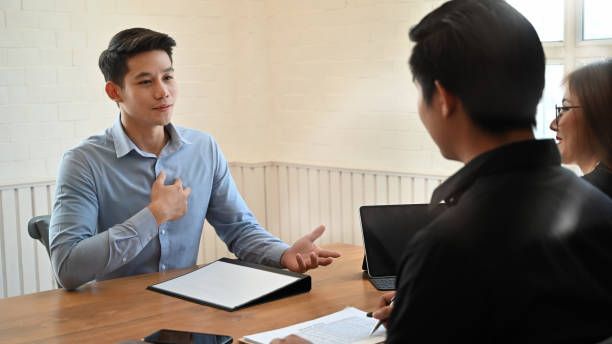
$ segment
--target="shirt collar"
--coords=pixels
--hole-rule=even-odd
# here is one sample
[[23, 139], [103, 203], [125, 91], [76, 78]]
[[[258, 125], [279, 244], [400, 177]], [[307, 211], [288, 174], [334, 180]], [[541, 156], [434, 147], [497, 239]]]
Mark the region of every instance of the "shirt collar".
[[[117, 117], [111, 130], [117, 158], [121, 158], [129, 153], [133, 150], [144, 156], [151, 155], [148, 153], [144, 152], [136, 146], [136, 144], [127, 136], [121, 123], [121, 113]], [[168, 154], [179, 150], [183, 144], [191, 144], [191, 142], [182, 136], [178, 130], [170, 123], [164, 126], [170, 137], [169, 141], [162, 151], [162, 154]]]
[[611, 169], [603, 163], [599, 161], [595, 168], [591, 172], [584, 175], [585, 177], [590, 176], [596, 176], [606, 178], [611, 175], [612, 175], [612, 169]]
[[612, 168], [611, 168], [600, 161], [597, 165], [595, 169], [595, 171], [598, 171], [602, 173], [608, 173], [608, 174], [612, 173]]
[[529, 169], [550, 166], [559, 166], [561, 161], [559, 152], [553, 140], [528, 140], [505, 145], [481, 154], [469, 162], [455, 174], [450, 177], [435, 190], [432, 196], [431, 203], [437, 204], [443, 201], [450, 204], [456, 203], [462, 194], [479, 178], [490, 175], [523, 169]]

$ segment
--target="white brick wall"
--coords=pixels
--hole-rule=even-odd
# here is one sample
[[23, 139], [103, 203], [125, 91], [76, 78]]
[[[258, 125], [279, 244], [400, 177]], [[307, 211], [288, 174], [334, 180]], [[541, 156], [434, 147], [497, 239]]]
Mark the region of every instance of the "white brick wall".
[[457, 168], [458, 164], [445, 161], [419, 121], [416, 106], [416, 94], [406, 62], [411, 48], [407, 35], [408, 29], [441, 1], [352, 1], [290, 1], [272, 0], [268, 25], [270, 65], [272, 69], [272, 110], [271, 121], [275, 126], [270, 148], [278, 160], [359, 168], [375, 168], [384, 170], [440, 174], [449, 174]]
[[[116, 106], [107, 99], [103, 90], [103, 78], [97, 67], [97, 59], [113, 34], [128, 27], [142, 26], [169, 33], [178, 41], [175, 58], [181, 94], [177, 107], [176, 122], [217, 133], [222, 144], [227, 143], [228, 156], [240, 160], [246, 120], [264, 123], [258, 112], [262, 108], [238, 101], [240, 87], [235, 66], [258, 56], [254, 70], [263, 70], [259, 67], [267, 62], [260, 57], [266, 56], [263, 45], [241, 49], [241, 55], [235, 56], [233, 51], [242, 46], [238, 35], [245, 27], [236, 8], [265, 7], [263, 2], [213, 0], [209, 1], [179, 0], [168, 6], [165, 1], [42, 0], [0, 0], [0, 185], [55, 177], [58, 162], [63, 151], [76, 144], [82, 139], [111, 125], [117, 112]], [[255, 159], [262, 160], [265, 144], [251, 139], [246, 154], [256, 151], [261, 155], [250, 155]], [[254, 137], [266, 137], [257, 132]]]
[[443, 174], [451, 173], [457, 165], [443, 161], [416, 116], [416, 99], [406, 61], [410, 47], [406, 35], [407, 29], [438, 1], [365, 0], [178, 0], [169, 5], [163, 0], [0, 0], [0, 154], [0, 185], [55, 177], [58, 161], [63, 151], [112, 124], [117, 110], [104, 94], [102, 76], [97, 67], [97, 58], [113, 34], [128, 27], [143, 26], [171, 34], [178, 42], [174, 58], [180, 90], [174, 122], [210, 132], [219, 140], [229, 160], [249, 162], [277, 160], [355, 168]]

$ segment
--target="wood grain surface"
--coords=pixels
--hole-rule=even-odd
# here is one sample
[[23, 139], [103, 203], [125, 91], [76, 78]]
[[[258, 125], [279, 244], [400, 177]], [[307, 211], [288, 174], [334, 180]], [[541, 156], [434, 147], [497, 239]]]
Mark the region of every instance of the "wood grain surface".
[[198, 332], [228, 334], [236, 341], [245, 335], [286, 326], [338, 311], [350, 305], [366, 311], [375, 309], [381, 294], [362, 275], [361, 266], [363, 248], [355, 245], [334, 244], [325, 246], [340, 252], [343, 256], [329, 266], [307, 272], [312, 276], [312, 288], [310, 292], [230, 312], [205, 306], [147, 290], [147, 286], [169, 279], [189, 270], [181, 270], [135, 276], [87, 284], [75, 291], [56, 290], [9, 298], [0, 300], [0, 343], [117, 343], [128, 340], [137, 340], [162, 328]]

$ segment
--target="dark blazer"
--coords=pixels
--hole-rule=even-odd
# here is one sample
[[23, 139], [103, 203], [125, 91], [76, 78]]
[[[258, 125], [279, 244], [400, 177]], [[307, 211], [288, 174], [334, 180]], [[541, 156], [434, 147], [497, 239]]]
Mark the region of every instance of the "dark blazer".
[[612, 170], [600, 162], [595, 169], [590, 173], [583, 176], [583, 178], [593, 185], [595, 186], [605, 193], [610, 197], [612, 197]]
[[388, 328], [388, 343], [593, 343], [612, 335], [612, 200], [561, 166], [558, 150], [552, 140], [531, 140], [504, 146], [478, 156], [436, 189], [431, 203], [448, 202], [450, 207], [408, 243], [398, 274], [398, 289]]

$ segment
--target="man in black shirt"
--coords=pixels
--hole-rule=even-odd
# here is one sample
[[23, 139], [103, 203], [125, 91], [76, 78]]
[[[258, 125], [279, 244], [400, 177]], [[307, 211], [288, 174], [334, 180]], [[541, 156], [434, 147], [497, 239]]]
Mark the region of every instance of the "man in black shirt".
[[[387, 343], [595, 343], [612, 335], [612, 201], [604, 194], [561, 166], [559, 153], [553, 140], [535, 140], [532, 132], [536, 111], [544, 86], [545, 57], [538, 35], [526, 19], [503, 0], [454, 0], [446, 3], [429, 14], [410, 31], [410, 37], [415, 43], [409, 63], [419, 93], [418, 110], [422, 121], [445, 158], [462, 161], [466, 165], [436, 189], [431, 204], [445, 202], [450, 206], [407, 244], [398, 274], [397, 292], [386, 294], [381, 301], [382, 308], [373, 314], [387, 325]], [[293, 336], [277, 342], [282, 343], [304, 343]]]
[[561, 166], [559, 154], [553, 140], [535, 140], [532, 133], [537, 106], [544, 86], [545, 57], [540, 41], [532, 25], [506, 2], [499, 0], [458, 0], [448, 2], [429, 14], [410, 31], [410, 37], [415, 43], [409, 63], [420, 95], [418, 108], [421, 119], [445, 158], [462, 161], [466, 165], [438, 187], [433, 194], [432, 203], [446, 202], [450, 207], [408, 244], [398, 275], [397, 293], [385, 295], [383, 303], [395, 302], [375, 313], [375, 317], [387, 319], [388, 343], [594, 343], [612, 335], [612, 203], [608, 197]]

